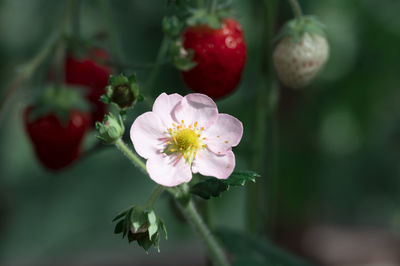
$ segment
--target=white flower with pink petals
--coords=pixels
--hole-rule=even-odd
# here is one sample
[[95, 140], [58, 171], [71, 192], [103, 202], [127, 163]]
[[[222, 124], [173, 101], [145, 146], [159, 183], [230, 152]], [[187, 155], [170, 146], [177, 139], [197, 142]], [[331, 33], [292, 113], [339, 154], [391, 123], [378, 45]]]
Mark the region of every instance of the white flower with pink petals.
[[136, 152], [142, 157], [147, 159], [146, 168], [152, 180], [164, 186], [172, 187], [191, 180], [193, 173], [199, 173], [205, 176], [211, 176], [221, 179], [229, 178], [235, 167], [235, 158], [232, 148], [240, 142], [243, 132], [242, 123], [234, 117], [227, 114], [219, 114], [215, 102], [206, 95], [195, 93], [183, 97], [178, 94], [167, 95], [163, 93], [156, 99], [151, 112], [147, 112], [139, 116], [132, 125], [130, 135]]

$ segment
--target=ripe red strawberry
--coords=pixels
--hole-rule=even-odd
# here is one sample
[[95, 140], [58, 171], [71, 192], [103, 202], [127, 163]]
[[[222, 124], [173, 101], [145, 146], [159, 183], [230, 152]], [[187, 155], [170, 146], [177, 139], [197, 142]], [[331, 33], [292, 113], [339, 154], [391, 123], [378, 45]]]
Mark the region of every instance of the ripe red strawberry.
[[305, 17], [300, 19], [295, 19], [287, 23], [283, 29], [281, 38], [275, 49], [273, 56], [275, 68], [282, 83], [291, 88], [300, 88], [306, 86], [318, 73], [323, 67], [329, 56], [329, 46], [323, 33], [321, 25], [315, 18], [309, 17]]
[[72, 110], [69, 113], [68, 121], [64, 124], [60, 120], [53, 112], [36, 119], [32, 119], [31, 115], [36, 106], [30, 106], [25, 109], [24, 118], [25, 127], [33, 144], [36, 155], [41, 162], [47, 169], [58, 170], [69, 165], [81, 156], [81, 144], [84, 136], [88, 129], [90, 121], [90, 117], [89, 113]]
[[106, 107], [104, 103], [100, 101], [100, 97], [107, 91], [105, 89], [108, 84], [108, 81], [111, 69], [97, 62], [99, 59], [106, 60], [110, 57], [104, 50], [98, 49], [93, 49], [90, 54], [83, 58], [78, 58], [70, 55], [66, 58], [65, 69], [65, 82], [69, 85], [82, 86], [88, 88], [88, 90], [85, 94], [87, 99], [94, 105], [95, 109], [92, 114], [92, 126], [97, 121], [102, 121], [106, 111]]
[[232, 92], [237, 86], [240, 81], [242, 72], [246, 61], [246, 46], [241, 26], [236, 20], [230, 18], [223, 20], [221, 28], [215, 29], [207, 25], [199, 25], [187, 27], [183, 35], [183, 46], [186, 50], [190, 49], [194, 51], [193, 61], [198, 64], [188, 71], [182, 71], [183, 78], [188, 87], [197, 92], [206, 94], [215, 99], [225, 96]]

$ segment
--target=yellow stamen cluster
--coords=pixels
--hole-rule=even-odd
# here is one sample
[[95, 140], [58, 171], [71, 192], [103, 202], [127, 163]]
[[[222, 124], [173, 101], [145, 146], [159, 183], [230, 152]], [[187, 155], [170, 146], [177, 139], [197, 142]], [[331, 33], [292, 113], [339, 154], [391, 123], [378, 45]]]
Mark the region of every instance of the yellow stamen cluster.
[[201, 142], [207, 138], [201, 138], [201, 131], [205, 130], [202, 126], [200, 129], [197, 128], [198, 122], [186, 126], [183, 119], [179, 125], [173, 123], [171, 128], [168, 129], [168, 133], [170, 134], [170, 138], [167, 142], [167, 146], [164, 152], [167, 154], [178, 153], [178, 155], [183, 156], [189, 164], [191, 164], [196, 155], [197, 151], [202, 148], [207, 147]]

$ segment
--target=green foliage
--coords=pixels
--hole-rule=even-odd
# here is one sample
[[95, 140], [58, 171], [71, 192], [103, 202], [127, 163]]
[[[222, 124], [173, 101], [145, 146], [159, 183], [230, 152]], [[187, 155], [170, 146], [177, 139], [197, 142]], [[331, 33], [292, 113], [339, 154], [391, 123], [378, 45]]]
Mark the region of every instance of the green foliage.
[[215, 232], [218, 238], [231, 254], [233, 258], [233, 266], [246, 266], [250, 265], [255, 266], [310, 266], [312, 265], [302, 260], [282, 249], [276, 246], [262, 238], [227, 229], [222, 229]]
[[222, 192], [228, 191], [231, 186], [244, 186], [248, 182], [255, 182], [255, 179], [260, 176], [256, 173], [249, 171], [239, 171], [237, 172], [233, 172], [228, 179], [222, 179], [210, 178], [204, 181], [202, 181], [194, 185], [190, 189], [190, 193], [198, 196], [204, 199], [209, 199], [212, 197], [219, 197]]
[[125, 211], [116, 216], [113, 220], [113, 222], [117, 222], [114, 229], [114, 234], [122, 234], [122, 238], [126, 238], [124, 237], [127, 236], [129, 243], [135, 241], [147, 252], [153, 245], [159, 252], [160, 229], [164, 236], [167, 240], [167, 231], [165, 226], [161, 219], [157, 216], [153, 209], [149, 208], [143, 208], [140, 206], [135, 206]]

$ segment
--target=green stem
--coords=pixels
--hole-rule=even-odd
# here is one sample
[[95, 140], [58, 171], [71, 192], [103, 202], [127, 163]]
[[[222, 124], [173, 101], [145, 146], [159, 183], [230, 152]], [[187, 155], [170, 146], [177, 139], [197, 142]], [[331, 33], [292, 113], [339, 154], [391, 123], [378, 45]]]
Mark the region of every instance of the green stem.
[[60, 44], [63, 40], [65, 36], [65, 30], [66, 24], [68, 20], [72, 0], [70, 0], [67, 4], [65, 11], [65, 13], [61, 19], [61, 23], [56, 36], [51, 37], [49, 41], [44, 46], [31, 60], [26, 63], [19, 69], [18, 73], [12, 81], [7, 91], [3, 97], [0, 102], [0, 120], [3, 114], [5, 105], [18, 88], [27, 80], [30, 79], [36, 70], [44, 61]]
[[156, 185], [152, 193], [147, 201], [144, 206], [145, 208], [152, 207], [154, 203], [160, 195], [164, 190], [164, 187], [160, 185]]
[[204, 5], [204, 0], [197, 0], [197, 6], [198, 8], [202, 8]]
[[269, 145], [267, 147], [266, 135], [268, 138], [271, 130], [269, 119], [270, 115], [275, 109], [277, 99], [273, 100], [274, 93], [273, 80], [274, 80], [271, 59], [273, 48], [271, 40], [273, 39], [274, 31], [274, 25], [277, 1], [275, 0], [264, 0], [261, 8], [258, 0], [254, 0], [254, 6], [255, 16], [254, 23], [259, 23], [259, 20], [264, 20], [260, 29], [260, 35], [263, 36], [259, 47], [261, 58], [260, 72], [258, 78], [254, 110], [255, 116], [253, 128], [253, 145], [252, 149], [254, 154], [251, 165], [253, 169], [261, 174], [262, 178], [258, 181], [256, 185], [249, 185], [247, 191], [247, 213], [246, 217], [248, 230], [254, 233], [263, 233], [266, 216], [266, 207], [269, 201], [266, 196], [268, 189], [268, 181], [271, 177], [265, 164], [266, 160], [270, 160], [273, 155], [270, 154]]
[[[190, 221], [195, 229], [197, 230], [207, 246], [209, 250], [210, 255], [216, 265], [223, 266], [228, 266], [229, 264], [225, 255], [221, 247], [206, 225], [201, 217], [191, 199], [188, 204], [181, 204], [182, 210], [186, 216]], [[142, 170], [143, 172], [147, 173], [146, 166], [144, 162], [136, 155], [133, 152], [121, 139], [120, 139], [115, 142], [116, 147], [136, 166]], [[151, 206], [161, 193], [165, 189], [161, 186], [157, 186], [150, 197], [145, 206]], [[169, 189], [168, 191], [174, 196], [175, 193]]]
[[147, 174], [146, 166], [144, 162], [135, 154], [133, 152], [122, 140], [123, 139], [118, 139], [115, 143], [115, 145], [131, 162], [137, 167]]
[[208, 11], [211, 15], [212, 14], [215, 12], [216, 4], [216, 0], [209, 0]]
[[78, 39], [80, 39], [81, 35], [81, 2], [83, 1], [79, 0], [75, 0], [73, 1], [72, 14], [71, 23], [73, 35]]
[[200, 235], [207, 246], [209, 250], [209, 253], [215, 265], [226, 266], [230, 265], [222, 248], [210, 231], [197, 210], [192, 200], [190, 200], [187, 205], [180, 204], [185, 213], [187, 218]]
[[[109, 0], [101, 0], [101, 8], [105, 25], [105, 27], [109, 36], [110, 44], [113, 53], [115, 58], [117, 58], [117, 60], [121, 62], [123, 58], [125, 58], [120, 45], [116, 30], [117, 29], [112, 21], [111, 6], [109, 3]], [[116, 69], [119, 71], [122, 69]]]
[[158, 74], [161, 63], [162, 64], [166, 54], [168, 50], [169, 44], [170, 39], [166, 36], [164, 36], [161, 42], [160, 48], [159, 48], [154, 66], [145, 84], [145, 89], [147, 90], [152, 89], [152, 85], [153, 86]]
[[289, 2], [292, 8], [294, 14], [297, 19], [301, 19], [303, 15], [301, 7], [298, 1], [296, 0], [289, 0]]

